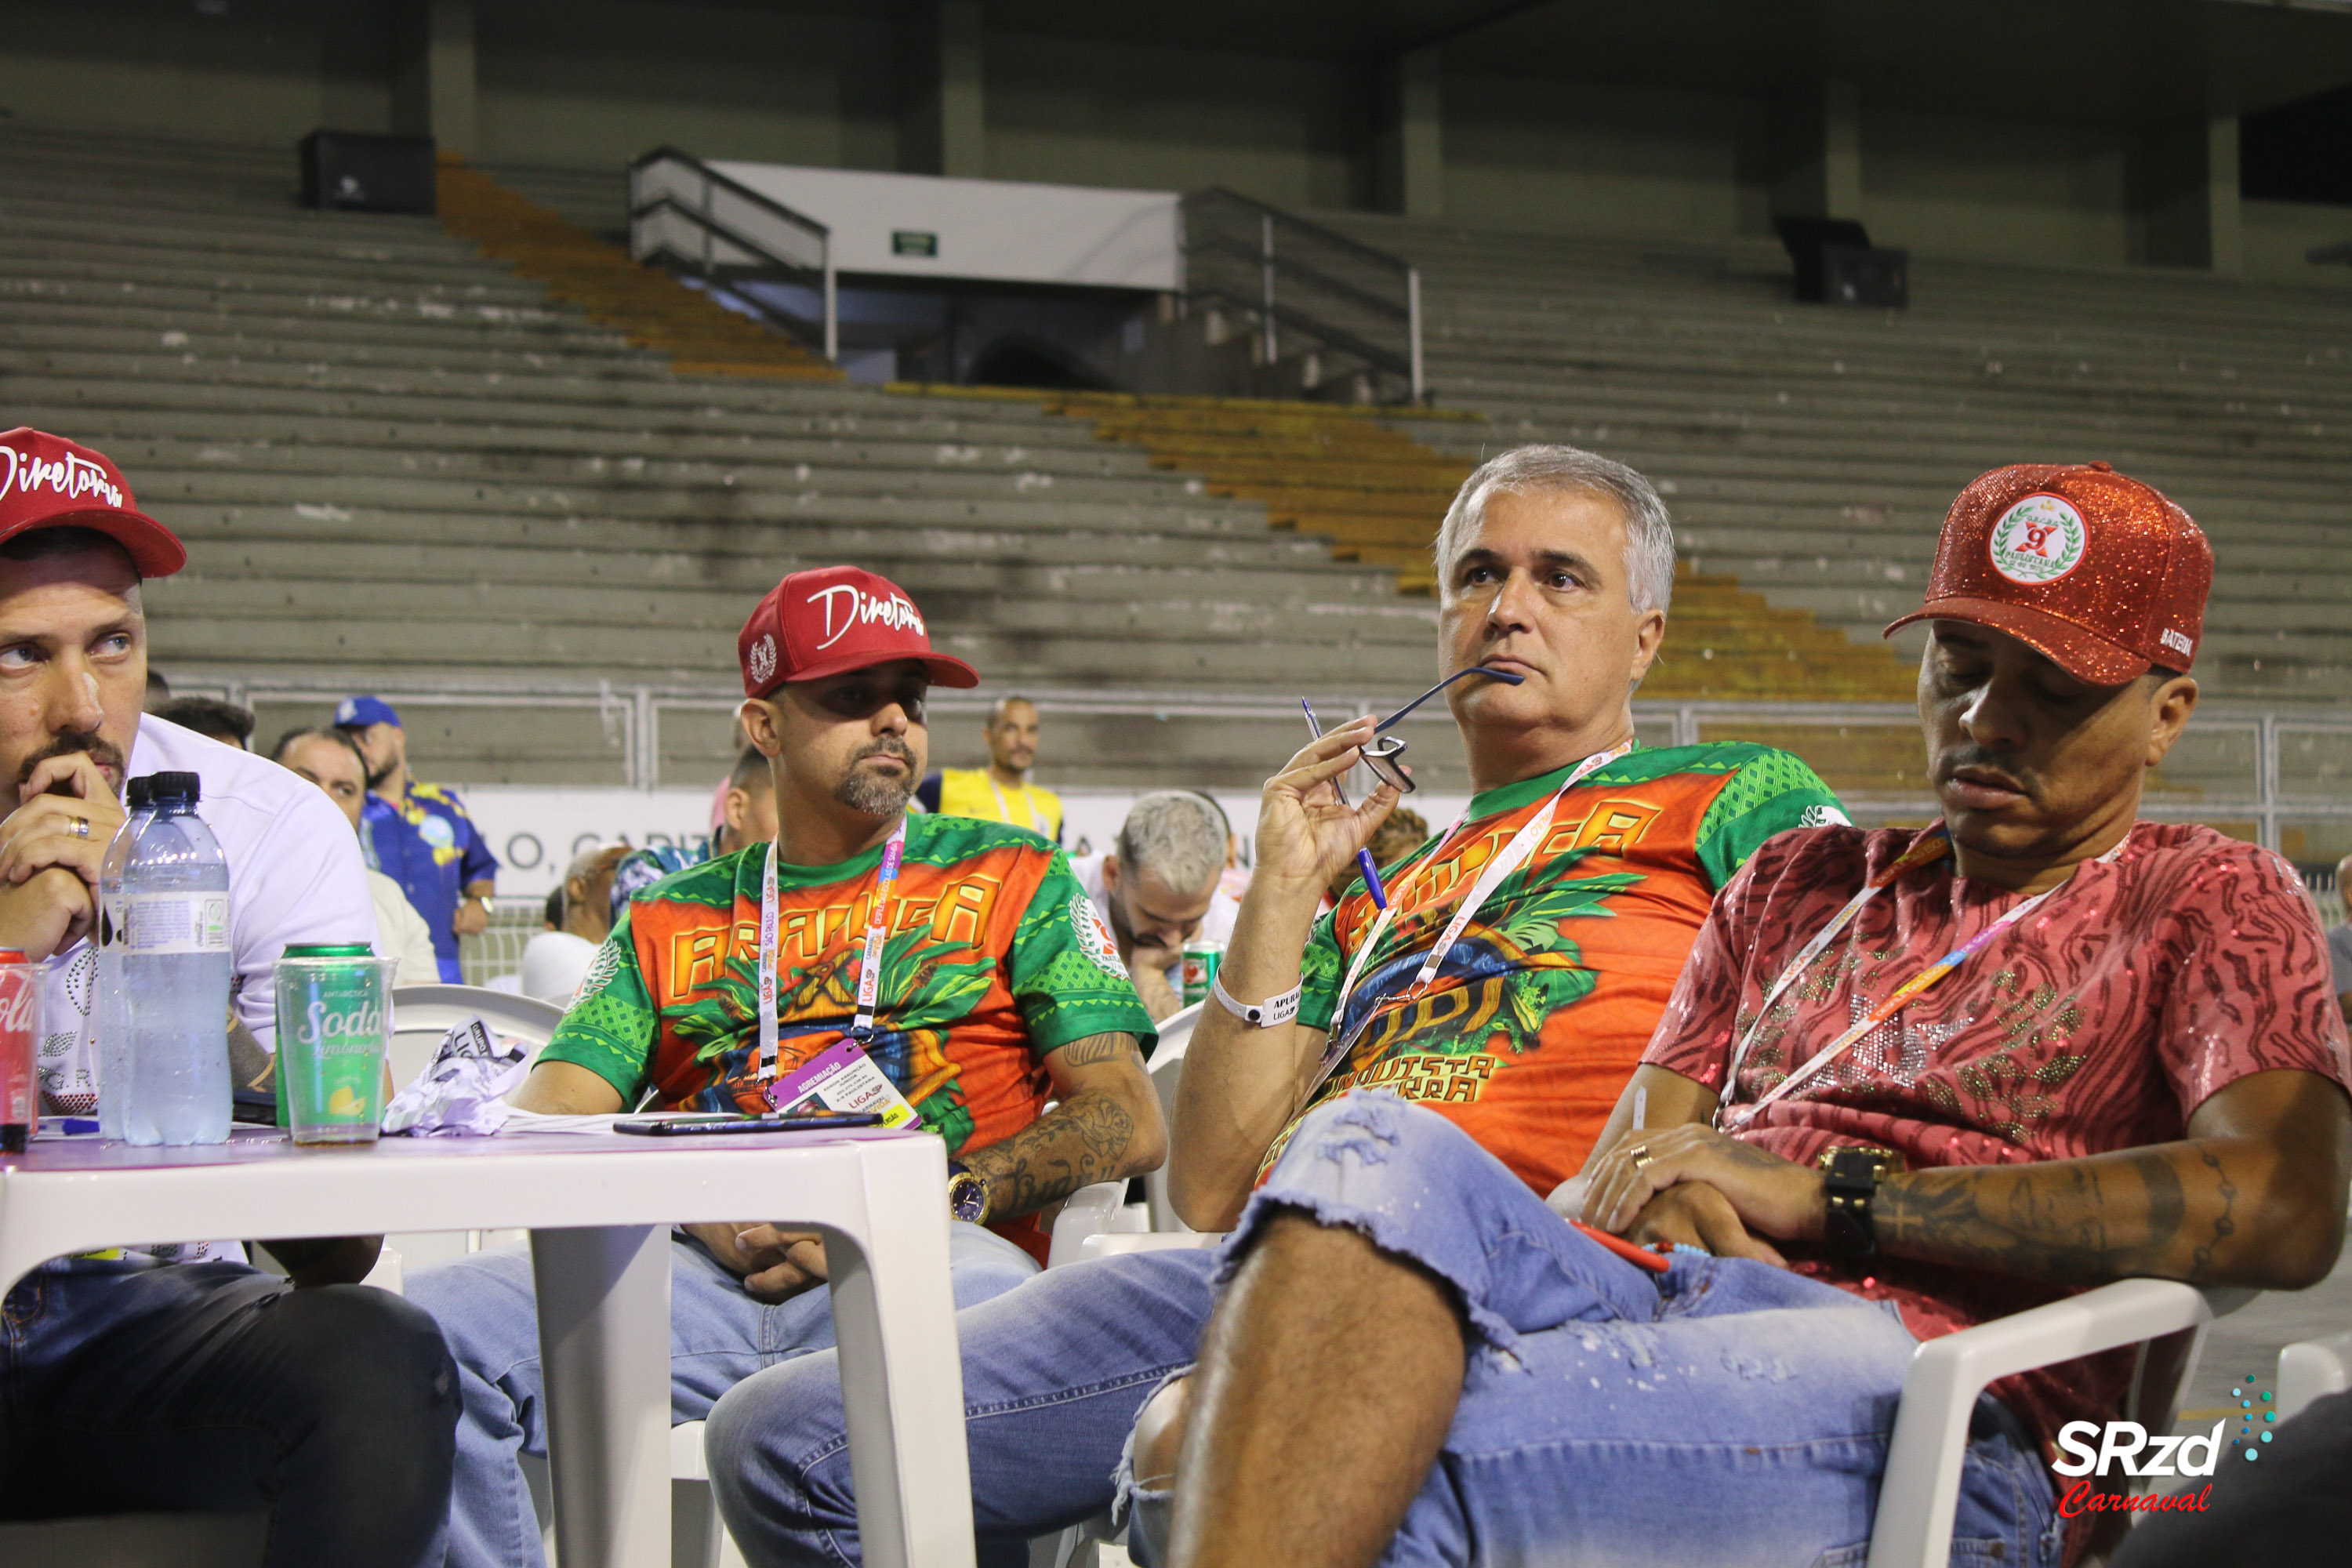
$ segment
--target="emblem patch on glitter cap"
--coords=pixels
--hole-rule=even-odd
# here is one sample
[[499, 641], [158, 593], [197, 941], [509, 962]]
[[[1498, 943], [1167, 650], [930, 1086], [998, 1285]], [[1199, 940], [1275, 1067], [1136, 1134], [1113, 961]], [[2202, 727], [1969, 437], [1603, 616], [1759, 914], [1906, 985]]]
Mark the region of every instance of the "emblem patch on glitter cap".
[[2053, 493], [2039, 492], [2026, 496], [2009, 508], [1994, 524], [1987, 544], [1991, 563], [2008, 580], [2025, 585], [2042, 585], [2062, 580], [2082, 563], [2087, 536], [2083, 518], [2073, 504]]

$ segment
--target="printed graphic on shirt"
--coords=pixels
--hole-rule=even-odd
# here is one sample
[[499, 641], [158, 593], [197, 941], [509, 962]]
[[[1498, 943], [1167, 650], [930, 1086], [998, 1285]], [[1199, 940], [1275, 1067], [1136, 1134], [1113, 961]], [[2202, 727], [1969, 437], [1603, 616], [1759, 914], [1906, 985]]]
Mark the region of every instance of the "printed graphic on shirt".
[[1379, 918], [1360, 886], [1318, 925], [1304, 959], [1301, 1024], [1345, 1037], [1361, 1027], [1349, 1054], [1307, 1107], [1354, 1088], [1384, 1088], [1448, 1114], [1541, 1192], [1578, 1169], [1649, 1038], [1715, 890], [1769, 836], [1843, 811], [1833, 795], [1800, 759], [1765, 747], [1718, 743], [1633, 752], [1596, 771], [1566, 795], [1528, 863], [1506, 877], [1469, 922], [1424, 990], [1412, 990], [1422, 964], [1486, 867], [1549, 801], [1571, 770], [1565, 769], [1476, 797], [1474, 818], [1444, 847], [1434, 838], [1382, 875], [1397, 913], [1344, 1005], [1337, 994], [1353, 954]]
[[[1074, 917], [1088, 904], [1059, 852], [1027, 832], [969, 820], [914, 816], [890, 901], [871, 1056], [950, 1151], [990, 1144], [1035, 1120], [1049, 1093], [1042, 1057], [1081, 1037], [1111, 1030], [1154, 1037], [1123, 968], [1106, 969]], [[544, 1056], [596, 1070], [632, 1101], [649, 1084], [663, 1109], [767, 1110], [758, 1054], [757, 970], [764, 844], [674, 874], [634, 896]], [[778, 867], [779, 1077], [842, 1040], [853, 1017], [880, 849], [835, 868]]]

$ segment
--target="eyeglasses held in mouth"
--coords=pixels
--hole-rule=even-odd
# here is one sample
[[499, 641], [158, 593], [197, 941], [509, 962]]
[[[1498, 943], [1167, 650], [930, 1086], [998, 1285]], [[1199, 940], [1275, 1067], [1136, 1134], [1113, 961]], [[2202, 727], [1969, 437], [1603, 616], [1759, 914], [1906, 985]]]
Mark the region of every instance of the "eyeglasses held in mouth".
[[868, 720], [884, 708], [895, 704], [903, 710], [910, 724], [926, 724], [928, 680], [900, 678], [890, 679], [849, 679], [810, 692], [811, 701], [828, 712], [847, 720]]

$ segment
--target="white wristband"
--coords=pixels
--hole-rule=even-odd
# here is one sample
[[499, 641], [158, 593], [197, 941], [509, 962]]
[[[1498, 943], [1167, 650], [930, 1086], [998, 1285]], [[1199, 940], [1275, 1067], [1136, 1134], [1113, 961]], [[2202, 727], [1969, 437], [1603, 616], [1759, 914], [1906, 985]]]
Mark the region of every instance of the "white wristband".
[[1303, 993], [1303, 983], [1256, 1005], [1243, 1005], [1223, 989], [1220, 976], [1212, 982], [1211, 995], [1224, 1008], [1251, 1027], [1266, 1028], [1291, 1022], [1298, 1013]]

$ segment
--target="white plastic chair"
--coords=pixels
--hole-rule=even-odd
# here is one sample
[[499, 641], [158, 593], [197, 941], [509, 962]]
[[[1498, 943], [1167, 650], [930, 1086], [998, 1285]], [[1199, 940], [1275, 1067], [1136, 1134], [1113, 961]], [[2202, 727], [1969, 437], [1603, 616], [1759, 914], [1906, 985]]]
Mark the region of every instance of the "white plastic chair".
[[[1969, 1426], [1977, 1398], [1990, 1383], [2003, 1377], [2126, 1345], [2141, 1347], [2132, 1394], [2123, 1415], [2159, 1432], [2171, 1425], [2213, 1319], [2242, 1308], [2259, 1293], [2251, 1290], [2196, 1288], [2176, 1281], [2138, 1279], [2119, 1281], [1921, 1344], [1906, 1379], [1874, 1523], [1867, 1568], [1947, 1568]], [[2108, 1514], [2101, 1517], [2127, 1522], [2131, 1514]]]
[[2280, 1421], [2291, 1420], [2315, 1399], [2352, 1388], [2352, 1331], [2319, 1339], [2292, 1343], [2281, 1349], [2275, 1377], [2275, 1402]]

